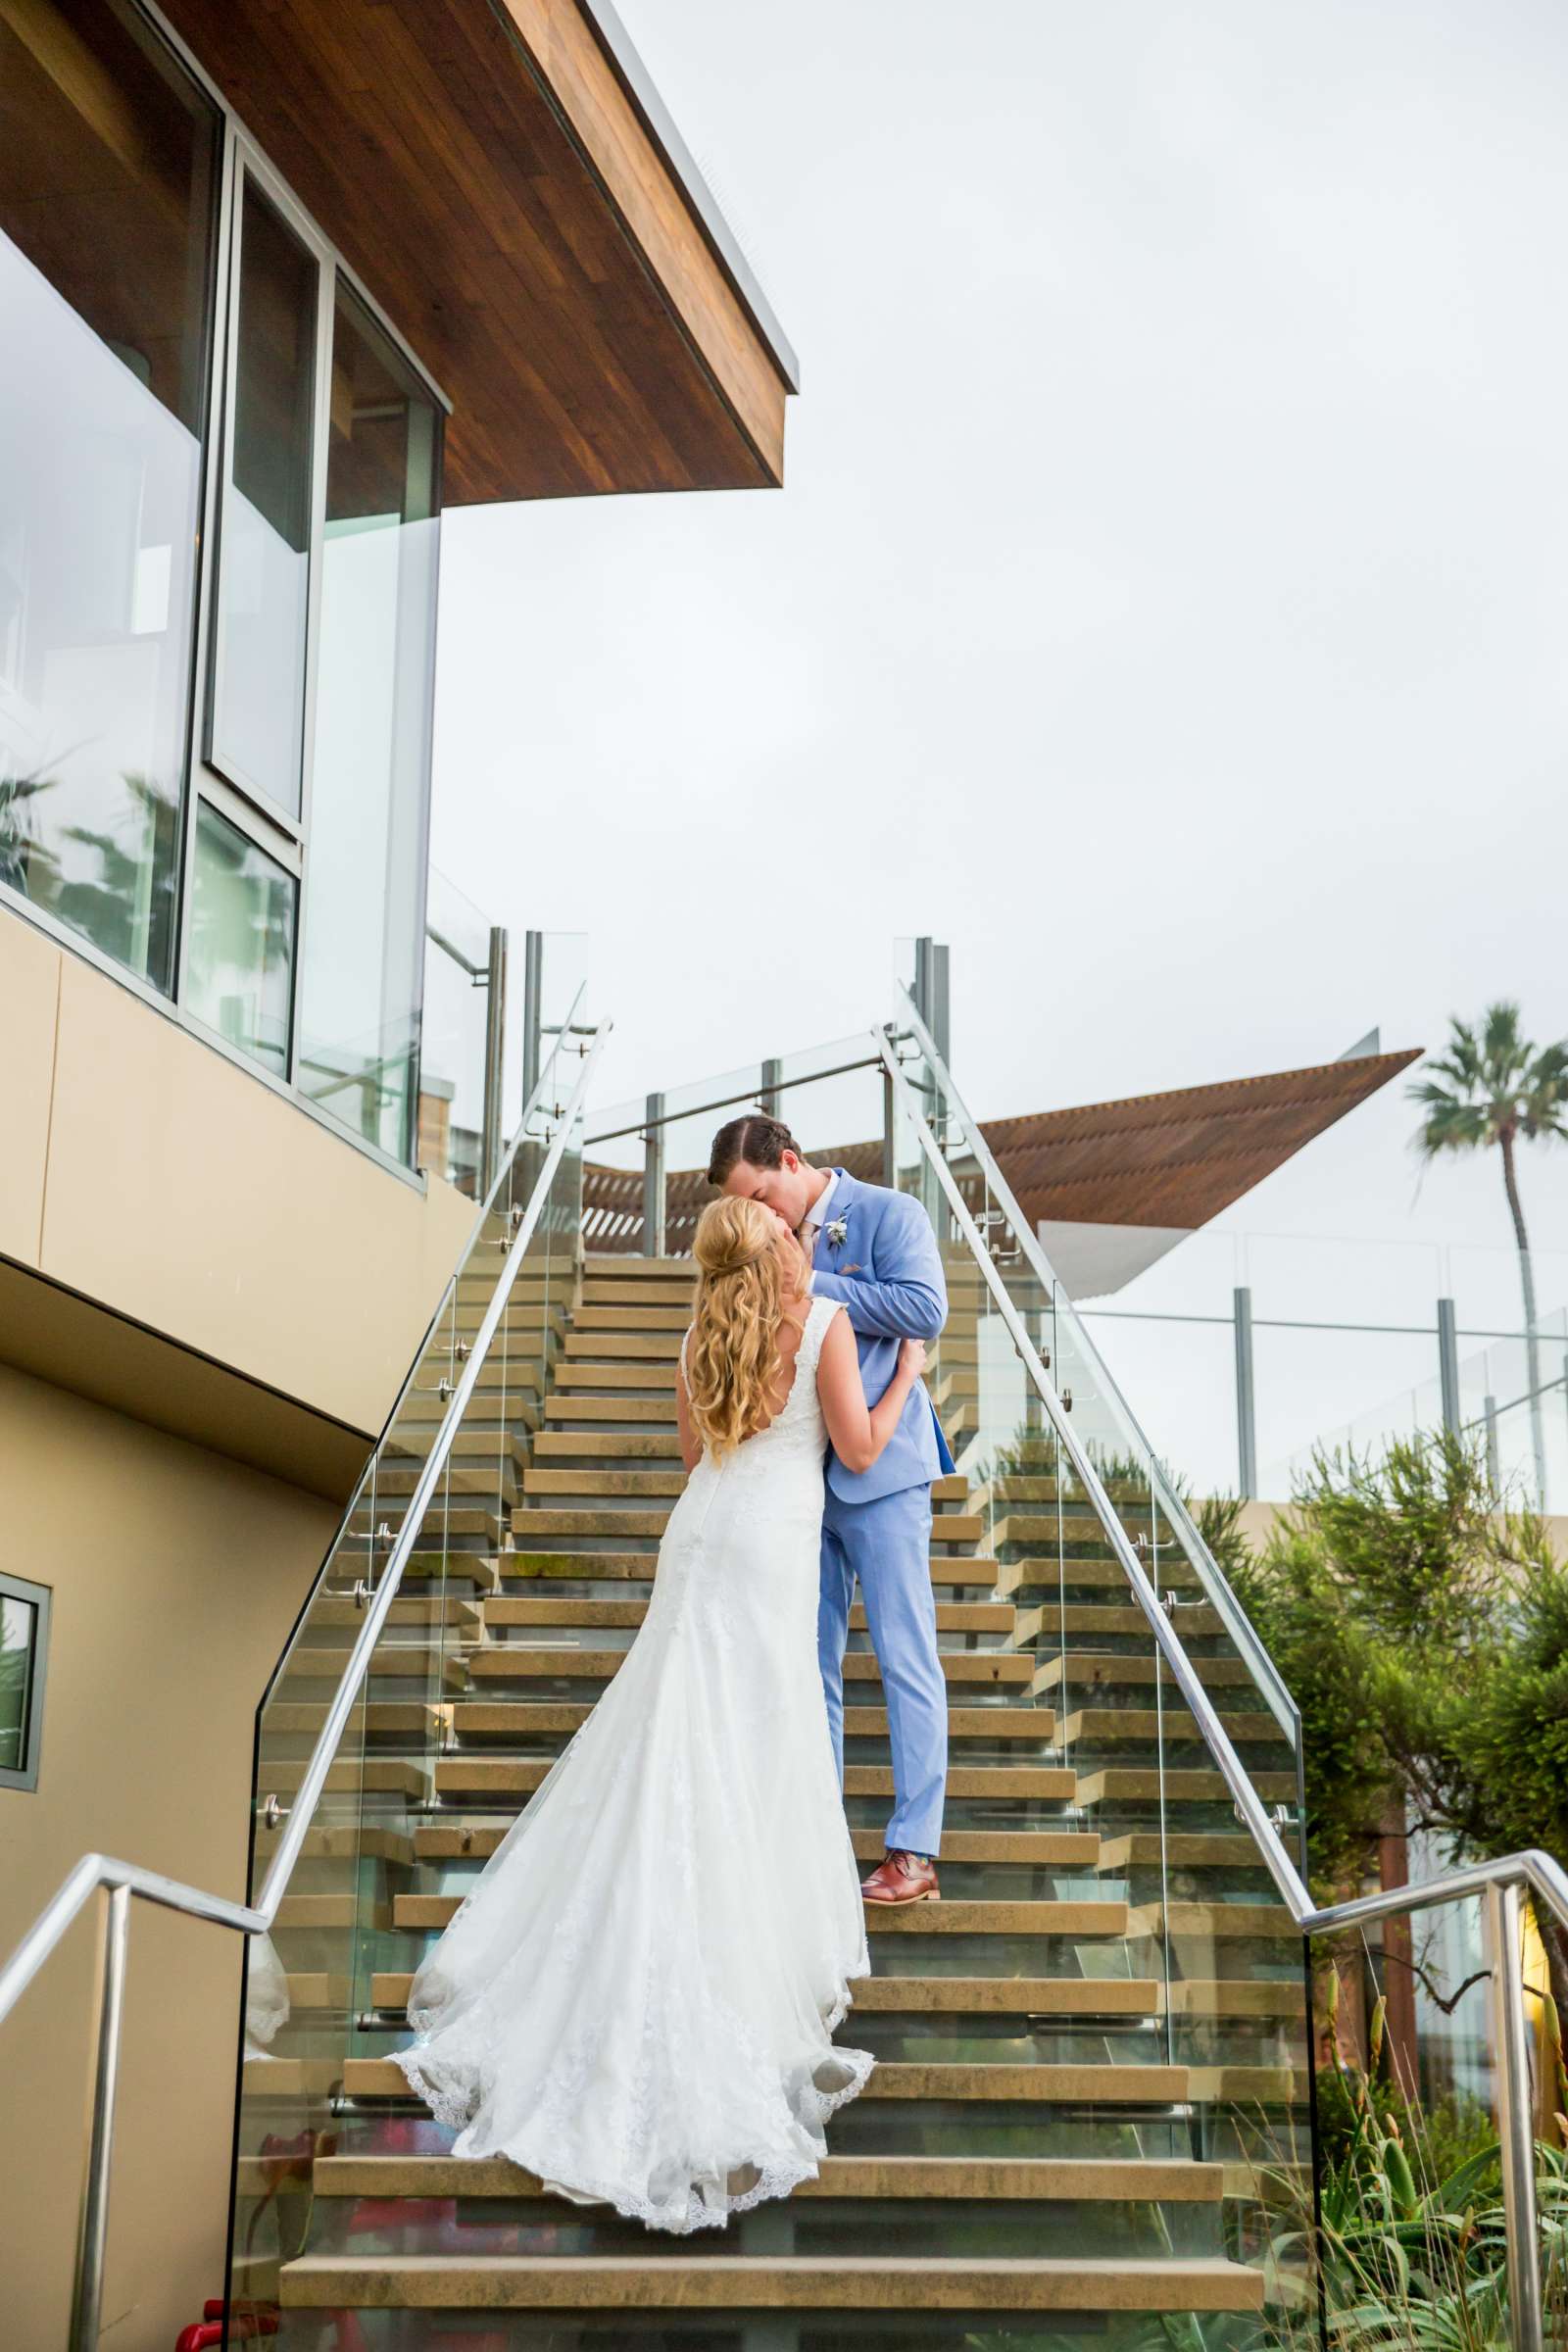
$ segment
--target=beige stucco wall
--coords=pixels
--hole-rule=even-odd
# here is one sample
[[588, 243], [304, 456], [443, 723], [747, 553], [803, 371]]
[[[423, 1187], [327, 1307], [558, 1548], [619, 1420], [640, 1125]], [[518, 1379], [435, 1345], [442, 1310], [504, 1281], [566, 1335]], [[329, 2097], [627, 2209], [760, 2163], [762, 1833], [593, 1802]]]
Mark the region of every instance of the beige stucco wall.
[[472, 1222], [472, 1205], [438, 1179], [421, 1190], [392, 1174], [189, 1032], [11, 912], [0, 909], [0, 1004], [5, 1004], [4, 1116], [0, 1123], [0, 1254], [355, 1430], [377, 1429]]
[[[32, 1378], [0, 1366], [0, 1474], [7, 1567], [53, 1589], [53, 1621], [37, 1791], [0, 1790], [0, 1950], [8, 1952], [83, 1850], [102, 1850], [240, 1899], [244, 1894], [254, 1707], [330, 1536], [336, 1513], [327, 1502]], [[122, 2352], [169, 2352], [177, 2330], [221, 2290], [240, 1962], [237, 1937], [135, 1902], [104, 2336]], [[75, 1928], [0, 2032], [6, 2130], [0, 2135], [0, 2259], [7, 2352], [57, 2352], [66, 2340], [98, 1937], [97, 1909]]]

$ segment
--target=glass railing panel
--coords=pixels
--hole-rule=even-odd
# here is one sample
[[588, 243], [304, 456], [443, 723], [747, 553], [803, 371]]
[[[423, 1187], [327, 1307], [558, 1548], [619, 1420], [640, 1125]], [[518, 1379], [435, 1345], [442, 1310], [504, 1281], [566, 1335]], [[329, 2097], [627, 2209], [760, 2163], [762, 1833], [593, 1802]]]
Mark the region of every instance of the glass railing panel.
[[[813, 1165], [841, 1164], [868, 1182], [885, 1182], [884, 1106], [880, 1057], [870, 1034], [864, 1031], [803, 1051], [744, 1065], [661, 1092], [652, 1112], [648, 1096], [595, 1108], [589, 1120], [585, 1179], [586, 1241], [589, 1251], [688, 1255], [697, 1219], [712, 1195], [706, 1178], [714, 1137], [726, 1122], [751, 1110], [769, 1110], [791, 1128], [805, 1158]], [[662, 1236], [651, 1237], [645, 1228], [646, 1175], [653, 1148], [662, 1152], [664, 1212]]]
[[485, 915], [445, 876], [432, 867], [428, 884], [418, 1102], [418, 1163], [472, 1197], [477, 1197], [484, 1121], [487, 991], [483, 981], [488, 969], [490, 924]]
[[[1331, 2340], [1348, 2335], [1346, 2313], [1384, 2315], [1375, 2331], [1385, 2341], [1500, 2346], [1519, 2341], [1507, 2270], [1499, 2148], [1501, 2113], [1497, 2033], [1483, 1898], [1470, 1898], [1395, 1919], [1363, 1934], [1313, 1940], [1314, 1990], [1321, 2044], [1316, 2076], [1317, 2188], [1324, 2228], [1322, 2288]], [[1525, 2000], [1538, 2222], [1535, 2271], [1546, 2343], [1560, 2341], [1568, 2312], [1568, 2161], [1560, 2146], [1561, 2059], [1544, 1960], [1527, 1906], [1515, 1961]], [[1304, 2200], [1288, 2201], [1298, 2227], [1306, 2226]]]
[[[380, 2013], [424, 1947], [413, 1901], [432, 1861], [432, 1813], [456, 1709], [484, 1690], [475, 1665], [493, 1632], [484, 1609], [513, 1542], [512, 1515], [580, 1253], [581, 1114], [579, 1107], [446, 1458], [424, 1496], [418, 1494], [539, 1185], [559, 1123], [554, 1101], [571, 1096], [581, 1065], [582, 1041], [566, 1038], [544, 1072], [529, 1126], [486, 1204], [281, 1660], [259, 1716], [251, 1900], [258, 1899], [387, 1560], [411, 1511], [419, 1508], [411, 1551], [318, 1797], [270, 1936], [249, 1942], [250, 1988], [237, 2136], [238, 2175], [233, 2246], [236, 2309], [251, 2305], [273, 2320], [277, 2267], [303, 2248], [315, 2155], [344, 2144], [346, 2066], [387, 2045]], [[282, 2316], [282, 2341], [305, 2327], [305, 2315]]]

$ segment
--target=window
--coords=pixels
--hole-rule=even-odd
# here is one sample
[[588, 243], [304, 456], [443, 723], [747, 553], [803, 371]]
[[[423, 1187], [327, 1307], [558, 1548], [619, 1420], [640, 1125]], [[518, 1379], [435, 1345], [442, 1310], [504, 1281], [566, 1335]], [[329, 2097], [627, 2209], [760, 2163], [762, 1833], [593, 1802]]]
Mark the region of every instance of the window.
[[0, 0], [0, 303], [9, 364], [0, 372], [0, 889], [76, 938], [383, 1158], [408, 1167], [416, 1152], [444, 405], [307, 213], [159, 28], [149, 0]]
[[195, 1015], [240, 1051], [281, 1076], [288, 1068], [291, 990], [297, 889], [294, 878], [204, 801], [198, 806], [186, 977], [186, 1002]]
[[51, 1597], [49, 1588], [0, 1573], [0, 1788], [33, 1789], [37, 1787]]
[[185, 785], [221, 117], [156, 36], [126, 10], [34, 0], [26, 8], [0, 7], [0, 309], [8, 357], [0, 377], [0, 880], [161, 991], [172, 986], [180, 812]]
[[334, 317], [301, 1007], [300, 1086], [325, 1108], [401, 1159], [413, 1152], [423, 956], [423, 877], [427, 858], [427, 752], [432, 726], [441, 419], [437, 406], [348, 286], [339, 281]]
[[209, 757], [235, 783], [297, 820], [301, 815], [309, 585], [318, 264], [246, 168], [242, 168], [234, 271], [233, 357], [219, 546]]

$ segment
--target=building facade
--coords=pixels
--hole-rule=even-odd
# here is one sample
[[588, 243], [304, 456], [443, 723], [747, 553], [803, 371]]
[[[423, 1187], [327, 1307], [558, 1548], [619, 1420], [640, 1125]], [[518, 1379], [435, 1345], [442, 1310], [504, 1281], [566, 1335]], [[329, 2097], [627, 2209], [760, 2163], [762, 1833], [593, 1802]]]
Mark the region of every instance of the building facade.
[[[9, 1538], [0, 1580], [0, 1945], [9, 1950], [81, 1852], [103, 1850], [231, 1895], [244, 1893], [254, 1706], [474, 1218], [419, 1112], [440, 523], [446, 503], [778, 483], [793, 358], [612, 12], [569, 0], [289, 1], [0, 0], [0, 310], [11, 363], [0, 375], [0, 988], [6, 1007], [0, 1156], [0, 1457]], [[234, 1939], [164, 1915], [136, 1926], [105, 2323], [126, 2346], [164, 2346], [222, 2284], [239, 1954]], [[3, 2031], [12, 2116], [4, 2168], [8, 2342], [43, 2348], [64, 2341], [81, 2158], [81, 2060], [94, 1998], [94, 1937], [78, 1929]]]

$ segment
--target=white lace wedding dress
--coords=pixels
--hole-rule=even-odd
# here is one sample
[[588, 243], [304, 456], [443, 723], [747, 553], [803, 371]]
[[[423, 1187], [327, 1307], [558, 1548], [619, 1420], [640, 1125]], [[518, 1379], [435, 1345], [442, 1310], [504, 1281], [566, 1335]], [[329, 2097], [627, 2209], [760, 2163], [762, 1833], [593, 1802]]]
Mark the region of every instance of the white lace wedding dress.
[[787, 1401], [772, 1423], [720, 1464], [705, 1454], [669, 1518], [646, 1618], [612, 1684], [506, 1836], [413, 1980], [408, 2014], [418, 2038], [397, 2061], [438, 2119], [459, 2128], [458, 2156], [506, 2155], [568, 2196], [606, 2202], [655, 2228], [687, 2232], [788, 2190], [818, 2172], [825, 2117], [863, 2086], [874, 2060], [829, 2040], [869, 1962], [857, 1868], [840, 1794], [815, 1653], [825, 1436], [816, 1369], [834, 1301], [810, 1306]]

